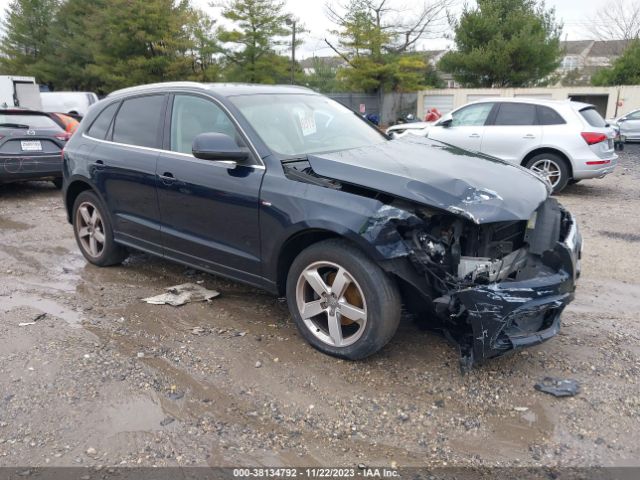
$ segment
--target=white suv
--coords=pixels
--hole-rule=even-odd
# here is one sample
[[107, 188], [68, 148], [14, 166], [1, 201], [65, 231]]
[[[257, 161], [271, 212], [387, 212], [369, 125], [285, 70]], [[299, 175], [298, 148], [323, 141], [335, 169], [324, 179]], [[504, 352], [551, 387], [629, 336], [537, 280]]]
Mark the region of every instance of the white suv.
[[421, 135], [468, 150], [484, 153], [531, 169], [547, 179], [552, 185], [554, 192], [559, 192], [570, 182], [574, 183], [583, 179], [600, 178], [613, 171], [617, 162], [617, 156], [614, 152], [615, 133], [592, 105], [569, 101], [558, 101], [522, 98], [497, 98], [482, 100], [465, 105], [446, 115], [434, 124], [403, 124], [392, 127], [386, 132], [397, 137], [409, 134]]

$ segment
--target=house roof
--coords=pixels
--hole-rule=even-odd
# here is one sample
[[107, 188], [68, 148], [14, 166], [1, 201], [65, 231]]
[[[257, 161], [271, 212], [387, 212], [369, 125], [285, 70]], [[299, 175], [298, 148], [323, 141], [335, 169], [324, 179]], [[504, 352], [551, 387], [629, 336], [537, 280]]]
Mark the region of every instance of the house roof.
[[628, 40], [611, 40], [609, 41], [596, 41], [590, 51], [589, 56], [596, 57], [603, 57], [620, 56], [623, 52], [627, 46], [629, 42]]
[[590, 47], [593, 42], [592, 40], [579, 40], [575, 41], [565, 41], [561, 42], [561, 48], [565, 53], [565, 55], [578, 55], [582, 53], [586, 49]]

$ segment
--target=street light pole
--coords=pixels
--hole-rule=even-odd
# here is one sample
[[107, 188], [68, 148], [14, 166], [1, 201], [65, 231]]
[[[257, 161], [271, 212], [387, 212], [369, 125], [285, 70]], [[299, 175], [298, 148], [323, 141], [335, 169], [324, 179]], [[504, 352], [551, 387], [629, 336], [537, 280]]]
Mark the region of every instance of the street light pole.
[[296, 38], [296, 19], [290, 17], [285, 20], [285, 22], [287, 25], [292, 27], [292, 33], [291, 56], [291, 78], [290, 82], [292, 85], [295, 84], [295, 60]]

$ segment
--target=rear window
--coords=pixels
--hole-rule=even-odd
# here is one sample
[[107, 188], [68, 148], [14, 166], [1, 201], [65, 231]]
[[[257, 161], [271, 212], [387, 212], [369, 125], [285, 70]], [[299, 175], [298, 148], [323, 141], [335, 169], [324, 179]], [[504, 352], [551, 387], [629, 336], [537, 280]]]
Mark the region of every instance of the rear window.
[[502, 103], [500, 106], [493, 125], [511, 126], [536, 125], [536, 112], [535, 105], [530, 104], [508, 103]]
[[112, 120], [117, 108], [118, 104], [117, 102], [108, 106], [100, 113], [87, 132], [88, 135], [94, 138], [99, 139], [105, 139]]
[[586, 120], [588, 124], [594, 127], [601, 128], [606, 127], [606, 122], [595, 108], [591, 107], [580, 110], [580, 113], [585, 120]]
[[564, 119], [554, 110], [548, 107], [542, 106], [537, 106], [538, 114], [538, 120], [540, 125], [558, 125], [566, 123]]
[[41, 129], [48, 129], [61, 130], [61, 127], [52, 119], [46, 115], [38, 114], [32, 114], [3, 112], [5, 113], [0, 113], [0, 128], [18, 128]]

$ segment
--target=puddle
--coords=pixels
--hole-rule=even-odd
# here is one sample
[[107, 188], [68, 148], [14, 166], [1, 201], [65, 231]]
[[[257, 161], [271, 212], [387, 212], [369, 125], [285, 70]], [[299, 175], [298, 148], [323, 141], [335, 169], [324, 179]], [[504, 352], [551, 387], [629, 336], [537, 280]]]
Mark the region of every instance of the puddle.
[[107, 435], [114, 435], [122, 433], [137, 432], [147, 432], [162, 429], [161, 423], [166, 416], [159, 404], [147, 397], [140, 396], [128, 399], [124, 402], [105, 407], [101, 411], [101, 418], [96, 419], [95, 428], [103, 432]]
[[26, 230], [33, 227], [25, 223], [16, 221], [2, 217], [0, 217], [0, 230]]
[[80, 313], [69, 309], [52, 300], [44, 298], [27, 295], [18, 292], [14, 292], [11, 296], [0, 296], [0, 309], [5, 313], [13, 309], [20, 307], [30, 307], [52, 316], [63, 320], [71, 326], [75, 328], [79, 328], [82, 320]]

